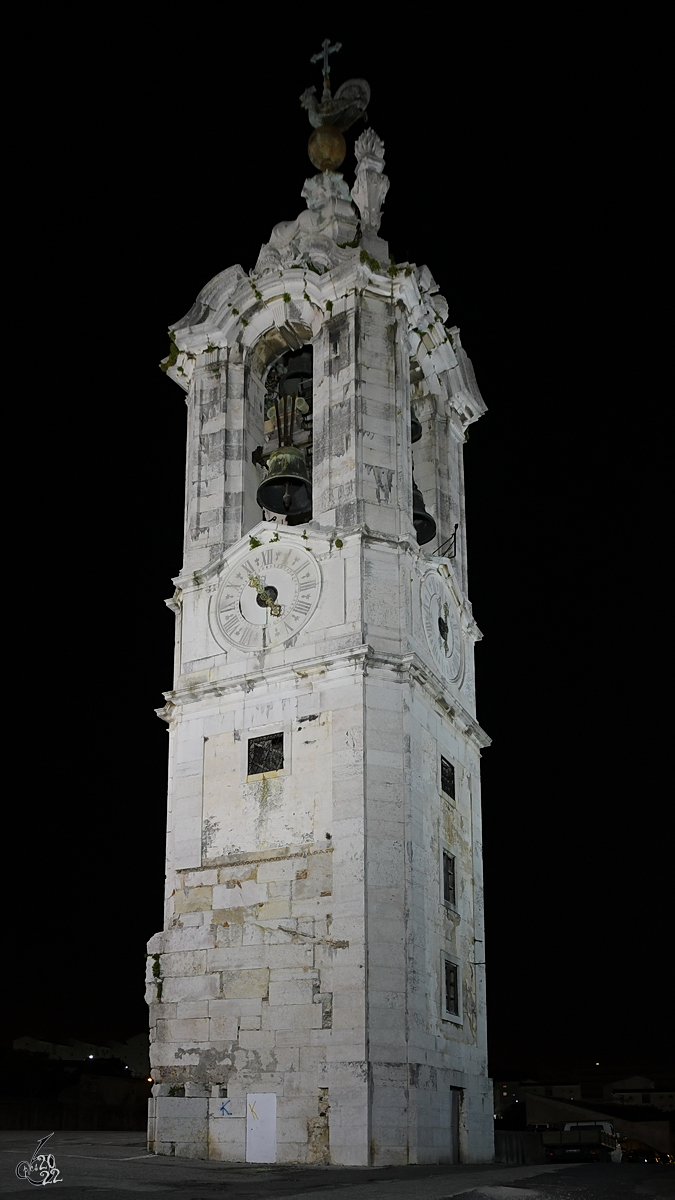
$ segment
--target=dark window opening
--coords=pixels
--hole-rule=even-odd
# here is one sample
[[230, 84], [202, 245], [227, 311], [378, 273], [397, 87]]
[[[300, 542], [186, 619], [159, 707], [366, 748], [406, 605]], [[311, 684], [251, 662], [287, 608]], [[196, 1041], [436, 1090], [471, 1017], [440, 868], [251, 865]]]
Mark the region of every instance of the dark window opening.
[[445, 964], [445, 1003], [446, 1011], [453, 1015], [459, 1015], [458, 996], [458, 969], [456, 964], [446, 961]]
[[248, 775], [258, 775], [283, 769], [284, 762], [283, 745], [283, 732], [263, 737], [250, 739], [248, 743]]
[[455, 857], [443, 850], [443, 900], [454, 905], [456, 902]]
[[454, 766], [443, 757], [441, 757], [441, 788], [444, 793], [453, 799], [455, 798], [455, 773]]

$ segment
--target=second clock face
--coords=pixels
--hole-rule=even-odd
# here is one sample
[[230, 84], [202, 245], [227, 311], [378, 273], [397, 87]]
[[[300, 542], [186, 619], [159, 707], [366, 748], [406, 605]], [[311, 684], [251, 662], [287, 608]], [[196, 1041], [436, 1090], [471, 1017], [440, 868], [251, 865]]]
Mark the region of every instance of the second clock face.
[[440, 575], [430, 571], [423, 580], [421, 592], [422, 614], [427, 641], [433, 658], [446, 677], [453, 681], [458, 680], [462, 672], [463, 662], [463, 647], [460, 630], [459, 618], [451, 591]]
[[316, 607], [320, 590], [320, 575], [318, 566], [311, 554], [302, 547], [281, 541], [277, 543], [253, 549], [238, 559], [227, 571], [215, 597], [213, 631], [219, 643], [232, 645], [244, 651], [257, 652], [280, 645], [296, 634], [308, 622]]

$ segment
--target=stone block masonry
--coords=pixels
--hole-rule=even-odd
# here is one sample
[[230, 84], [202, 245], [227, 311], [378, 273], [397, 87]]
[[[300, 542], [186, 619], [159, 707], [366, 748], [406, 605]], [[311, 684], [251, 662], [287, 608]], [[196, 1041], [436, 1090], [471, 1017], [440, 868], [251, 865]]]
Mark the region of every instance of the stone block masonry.
[[[477, 927], [473, 888], [476, 880], [470, 835], [475, 794], [469, 785], [479, 749], [430, 703], [425, 685], [390, 660], [348, 655], [324, 663], [309, 703], [298, 704], [295, 673], [259, 681], [242, 709], [236, 696], [201, 700], [187, 709], [173, 738], [229, 739], [217, 756], [203, 752], [204, 794], [214, 835], [202, 868], [171, 866], [168, 928], [150, 941], [146, 991], [151, 1007], [151, 1064], [159, 1104], [150, 1125], [152, 1145], [164, 1152], [242, 1162], [246, 1154], [246, 1096], [275, 1094], [276, 1161], [354, 1163], [452, 1161], [463, 1139], [463, 1157], [484, 1155], [473, 1127], [464, 1134], [455, 1092], [466, 1110], [482, 1111], [477, 1080], [484, 1055], [476, 1014], [482, 1001], [467, 965], [463, 979], [465, 1020], [452, 1024], [443, 1019], [441, 956], [446, 951], [468, 964]], [[261, 845], [247, 851], [229, 849], [230, 832], [247, 819], [245, 790], [228, 784], [227, 760], [240, 764], [240, 744], [252, 730], [287, 729], [290, 770], [276, 781], [278, 794]], [[286, 815], [306, 781], [304, 754], [320, 745], [302, 843], [289, 843]], [[451, 844], [458, 860], [457, 924], [440, 904], [440, 845]], [[451, 814], [439, 793], [437, 759], [440, 751], [453, 755], [458, 783]], [[298, 707], [315, 709], [310, 723], [297, 717]], [[219, 831], [227, 811], [227, 840]]]

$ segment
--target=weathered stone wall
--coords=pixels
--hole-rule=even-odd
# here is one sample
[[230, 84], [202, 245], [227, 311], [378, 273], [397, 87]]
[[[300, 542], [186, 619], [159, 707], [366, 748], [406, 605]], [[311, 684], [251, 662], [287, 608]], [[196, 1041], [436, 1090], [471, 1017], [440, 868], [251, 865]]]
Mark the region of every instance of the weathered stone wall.
[[[156, 996], [161, 981], [161, 999], [150, 1002], [155, 1026], [150, 1058], [164, 1089], [194, 1085], [203, 1087], [205, 1095], [227, 1098], [212, 1106], [211, 1156], [239, 1158], [243, 1133], [227, 1132], [245, 1112], [246, 1093], [272, 1090], [278, 1097], [277, 1145], [279, 1161], [327, 1161], [327, 1088], [333, 1056], [340, 1057], [346, 1017], [351, 1024], [363, 999], [363, 983], [357, 976], [358, 992], [352, 1005], [344, 1002], [350, 988], [343, 969], [355, 955], [364, 957], [357, 940], [336, 936], [342, 921], [333, 918], [333, 847], [251, 855], [236, 864], [182, 874], [183, 888], [175, 895], [175, 926], [152, 941], [147, 990]], [[344, 985], [335, 1032], [333, 995], [336, 985]], [[162, 1142], [195, 1140], [170, 1138], [163, 1131]], [[173, 1108], [180, 1114], [179, 1098], [171, 1098]], [[161, 976], [153, 976], [155, 961], [160, 963]], [[356, 1048], [363, 1061], [363, 1044]]]
[[221, 555], [224, 548], [237, 542], [244, 532], [258, 522], [261, 513], [255, 498], [261, 474], [251, 461], [252, 451], [263, 442], [263, 407], [264, 391], [260, 379], [245, 365], [240, 348], [235, 346], [222, 352], [217, 349], [202, 355], [193, 375], [187, 397], [188, 417], [184, 551], [184, 572], [205, 568]]
[[[278, 1161], [323, 1161], [328, 1153], [329, 1105], [335, 1109], [329, 1129], [335, 1161], [362, 1161], [349, 1121], [366, 1104], [362, 825], [355, 831], [350, 802], [363, 809], [363, 782], [359, 771], [363, 702], [362, 675], [347, 667], [330, 682], [331, 700], [323, 693], [326, 671], [318, 671], [318, 690], [309, 678], [300, 696], [289, 680], [286, 696], [257, 696], [247, 705], [221, 701], [210, 715], [205, 704], [173, 730], [177, 761], [199, 762], [194, 755], [200, 737], [204, 804], [202, 869], [169, 871], [173, 882], [168, 930], [151, 941], [148, 972], [151, 1018], [155, 1023], [150, 1059], [162, 1088], [196, 1085], [226, 1089], [227, 1100], [243, 1104], [248, 1092], [275, 1091], [278, 1097], [277, 1149]], [[289, 753], [284, 777], [246, 783], [241, 751], [249, 735], [278, 728], [290, 719]], [[217, 1117], [210, 1155], [241, 1157], [241, 1138], [226, 1112]], [[168, 1139], [182, 1154], [203, 1143], [204, 1133], [198, 1141]], [[162, 1153], [168, 1140], [160, 1135]]]
[[[241, 1159], [246, 1094], [273, 1090], [277, 1096], [277, 1161], [389, 1162], [453, 1160], [458, 1151], [453, 1139], [451, 1088], [462, 1089], [465, 1105], [484, 1062], [484, 998], [477, 997], [474, 970], [476, 880], [473, 845], [480, 845], [470, 780], [478, 765], [478, 748], [410, 673], [409, 658], [400, 652], [412, 644], [413, 605], [400, 607], [401, 581], [412, 568], [385, 544], [371, 546], [354, 537], [345, 547], [345, 618], [360, 588], [370, 641], [379, 649], [298, 656], [296, 668], [251, 677], [243, 699], [240, 685], [228, 687], [227, 663], [173, 717], [172, 823], [178, 832], [194, 822], [190, 853], [200, 861], [186, 863], [182, 835], [170, 847], [167, 930], [149, 943], [148, 990], [153, 1026], [151, 1062], [158, 1085], [158, 1150], [192, 1153]], [[246, 782], [247, 737], [287, 731], [284, 775]], [[462, 1023], [453, 1026], [440, 1016], [441, 950], [450, 949], [464, 965]], [[458, 861], [458, 912], [450, 914], [440, 901], [440, 840], [452, 846]], [[439, 753], [455, 763], [458, 796], [453, 806], [439, 794]], [[185, 1138], [169, 1138], [160, 1122], [173, 1130], [183, 1098], [190, 1101]], [[168, 1096], [160, 1093], [185, 1086], [204, 1089], [204, 1096]], [[322, 620], [318, 606], [317, 627], [303, 634], [314, 650]], [[192, 1137], [195, 1109], [207, 1123], [199, 1137]], [[408, 612], [401, 629], [393, 619]], [[339, 645], [340, 628], [329, 626]]]

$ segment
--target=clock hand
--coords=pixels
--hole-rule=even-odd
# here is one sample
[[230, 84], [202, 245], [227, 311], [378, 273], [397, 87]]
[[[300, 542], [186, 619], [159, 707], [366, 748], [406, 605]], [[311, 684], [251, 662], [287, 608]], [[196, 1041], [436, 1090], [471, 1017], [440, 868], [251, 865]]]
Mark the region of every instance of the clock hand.
[[259, 577], [254, 575], [249, 575], [249, 586], [254, 587], [257, 591], [259, 596], [263, 601], [265, 605], [270, 611], [273, 616], [277, 617], [281, 615], [281, 605], [277, 603], [268, 595], [266, 587], [262, 583]]

